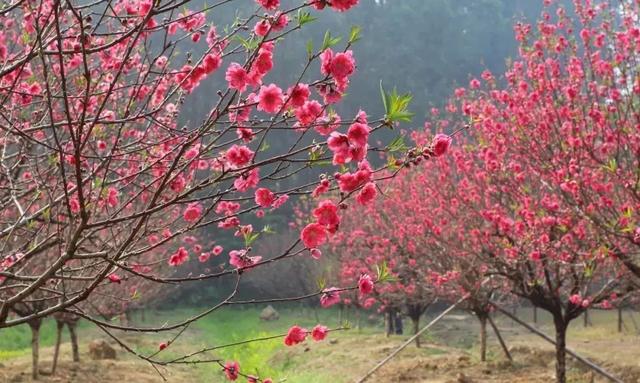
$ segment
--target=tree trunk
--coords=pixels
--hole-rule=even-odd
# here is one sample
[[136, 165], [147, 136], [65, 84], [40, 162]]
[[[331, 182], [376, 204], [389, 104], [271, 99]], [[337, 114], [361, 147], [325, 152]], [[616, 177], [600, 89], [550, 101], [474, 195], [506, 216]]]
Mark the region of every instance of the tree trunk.
[[72, 348], [73, 360], [75, 362], [80, 362], [79, 350], [77, 334], [76, 328], [77, 324], [77, 322], [70, 322], [72, 323], [67, 323], [67, 324], [70, 334]]
[[[411, 318], [413, 326], [413, 335], [417, 334], [420, 329], [420, 324], [419, 326], [420, 320], [420, 316], [418, 315], [419, 316], [412, 315]], [[420, 343], [420, 336], [416, 337], [415, 342], [417, 348], [420, 348], [421, 344]]]
[[588, 310], [586, 310], [584, 311], [583, 320], [583, 327], [588, 327], [590, 323], [588, 312]]
[[561, 315], [554, 315], [555, 334], [556, 348], [556, 383], [566, 383], [566, 335], [567, 325]]
[[622, 331], [623, 322], [622, 317], [622, 309], [620, 306], [617, 310], [618, 315], [617, 319], [617, 329], [620, 334]]
[[39, 333], [42, 321], [39, 318], [28, 323], [31, 329], [32, 335], [31, 348], [32, 346], [32, 379], [35, 380], [39, 379]]
[[486, 340], [487, 340], [486, 325], [487, 319], [486, 315], [483, 313], [481, 314], [476, 314], [478, 319], [480, 322], [480, 360], [483, 362], [487, 361], [486, 360], [486, 349], [487, 345]]
[[59, 351], [61, 342], [62, 333], [64, 326], [64, 322], [58, 321], [56, 321], [57, 331], [56, 341], [54, 350], [53, 363], [52, 361], [51, 375], [55, 374], [59, 355]]
[[490, 315], [486, 316], [494, 332], [494, 333], [498, 339], [502, 349], [506, 356], [508, 360], [512, 362], [513, 360], [511, 355], [501, 335], [497, 327], [492, 319]]
[[537, 307], [535, 306], [533, 306], [533, 320], [534, 324], [537, 324], [538, 322]]
[[395, 333], [395, 311], [391, 309], [388, 313], [388, 318], [386, 335], [387, 337], [390, 335]]

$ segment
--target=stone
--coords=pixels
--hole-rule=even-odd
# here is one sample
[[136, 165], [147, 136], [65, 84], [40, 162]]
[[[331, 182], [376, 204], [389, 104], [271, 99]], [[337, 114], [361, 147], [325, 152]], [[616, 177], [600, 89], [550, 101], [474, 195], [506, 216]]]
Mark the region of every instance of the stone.
[[100, 339], [98, 340], [94, 340], [89, 343], [89, 353], [90, 357], [94, 360], [115, 359], [116, 357], [116, 350], [104, 340]]
[[271, 321], [278, 320], [279, 318], [279, 313], [270, 305], [268, 305], [268, 306], [264, 308], [260, 314], [260, 319], [266, 321]]

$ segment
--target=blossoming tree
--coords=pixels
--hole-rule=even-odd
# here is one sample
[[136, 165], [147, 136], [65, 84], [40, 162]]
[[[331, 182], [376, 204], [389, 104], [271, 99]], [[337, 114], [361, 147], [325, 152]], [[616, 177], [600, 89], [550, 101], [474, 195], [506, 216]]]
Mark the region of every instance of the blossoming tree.
[[486, 71], [481, 80], [471, 79], [468, 89], [458, 89], [454, 100], [446, 107], [452, 121], [471, 121], [469, 145], [462, 143], [460, 152], [455, 154], [455, 170], [449, 180], [456, 183], [465, 215], [476, 222], [467, 234], [476, 244], [479, 258], [489, 266], [489, 272], [503, 277], [513, 293], [552, 313], [556, 334], [556, 380], [563, 383], [566, 379], [565, 362], [566, 330], [570, 322], [591, 306], [609, 306], [612, 296], [620, 298], [634, 288], [635, 261], [632, 255], [633, 211], [622, 191], [630, 188], [629, 178], [618, 177], [618, 164], [636, 157], [632, 144], [635, 132], [627, 127], [627, 118], [635, 119], [633, 109], [637, 92], [633, 86], [636, 76], [631, 62], [635, 61], [637, 45], [623, 43], [637, 34], [637, 28], [628, 20], [637, 18], [637, 4], [624, 3], [619, 7], [603, 2], [575, 2], [575, 19], [560, 6], [552, 17], [550, 8], [545, 9], [534, 34], [530, 25], [516, 24], [516, 37], [521, 43], [519, 55], [506, 73], [506, 85], [502, 86]]
[[[131, 326], [114, 324], [94, 317], [85, 305], [104, 284], [140, 280], [165, 285], [224, 278], [230, 281], [227, 297], [198, 315], [167, 326], [134, 329], [157, 332], [186, 328], [192, 322], [224, 306], [244, 303], [234, 299], [244, 273], [258, 273], [261, 266], [314, 251], [338, 230], [339, 215], [335, 207], [354, 194], [360, 201], [373, 199], [379, 170], [366, 160], [369, 150], [380, 150], [369, 144], [369, 137], [377, 131], [409, 119], [408, 96], [385, 94], [386, 116], [372, 120], [362, 111], [355, 116], [339, 115], [330, 107], [342, 98], [357, 67], [351, 47], [360, 37], [357, 27], [343, 40], [328, 33], [322, 42], [307, 45], [307, 52], [300, 52], [301, 69], [293, 82], [274, 84], [269, 75], [277, 64], [278, 43], [313, 21], [316, 11], [348, 11], [358, 0], [314, 0], [284, 9], [278, 0], [256, 0], [251, 10], [222, 28], [207, 22], [207, 13], [234, 2], [218, 1], [191, 10], [189, 0], [119, 0], [109, 4], [53, 0], [33, 1], [17, 0], [0, 4], [0, 95], [1, 99], [0, 176], [0, 328], [32, 322], [61, 311], [89, 319], [110, 335], [113, 329], [134, 330]], [[323, 192], [337, 188], [345, 194], [327, 203], [282, 254], [252, 254], [252, 245], [266, 230], [254, 229], [245, 216], [262, 217], [286, 203], [289, 196]], [[236, 247], [225, 249], [229, 259], [221, 269], [196, 274], [175, 272], [188, 262], [221, 254], [222, 247], [180, 246], [184, 238], [202, 230], [210, 230], [240, 240]], [[207, 86], [218, 88], [210, 100], [210, 112], [198, 122], [178, 123], [181, 110], [197, 90]], [[220, 364], [230, 380], [243, 374], [237, 364], [203, 360]], [[162, 359], [162, 354], [137, 355], [154, 364], [181, 362]], [[268, 143], [289, 136], [285, 146], [270, 149]], [[319, 180], [302, 176], [325, 170]], [[8, 314], [31, 306], [17, 318]], [[199, 353], [192, 354], [188, 361], [196, 364]], [[313, 338], [321, 338], [325, 330], [320, 327]], [[320, 292], [326, 300], [332, 297], [331, 291]]]

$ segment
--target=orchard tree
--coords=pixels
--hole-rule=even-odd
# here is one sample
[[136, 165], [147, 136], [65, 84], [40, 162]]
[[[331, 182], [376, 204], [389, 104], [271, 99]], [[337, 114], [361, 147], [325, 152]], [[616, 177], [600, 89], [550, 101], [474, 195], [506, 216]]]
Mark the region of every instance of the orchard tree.
[[[435, 260], [424, 246], [423, 238], [426, 230], [424, 223], [427, 204], [423, 197], [417, 190], [421, 189], [421, 184], [414, 184], [415, 179], [407, 176], [380, 184], [384, 197], [375, 201], [378, 188], [371, 184], [367, 194], [361, 194], [356, 197], [355, 206], [348, 207], [339, 233], [332, 238], [331, 252], [339, 258], [341, 265], [341, 278], [345, 284], [355, 283], [365, 278], [389, 279], [389, 283], [376, 286], [374, 297], [360, 297], [363, 307], [369, 307], [377, 300], [381, 306], [381, 310], [387, 313], [390, 326], [393, 321], [393, 313], [398, 310], [404, 310], [412, 321], [414, 333], [418, 333], [420, 318], [437, 297], [432, 279]], [[392, 161], [390, 174], [404, 166], [419, 162], [416, 158], [418, 151], [420, 156], [443, 155], [451, 142], [448, 136], [440, 135], [410, 151], [405, 161]], [[405, 149], [402, 141], [397, 139], [386, 148], [391, 151], [399, 151]], [[415, 345], [420, 346], [418, 338]], [[320, 207], [326, 203], [321, 201]]]
[[[625, 251], [630, 246], [619, 239], [632, 235], [634, 205], [627, 209], [628, 199], [620, 195], [634, 177], [618, 177], [618, 157], [629, 161], [638, 155], [632, 145], [636, 139], [626, 120], [636, 120], [633, 84], [637, 76], [628, 77], [636, 57], [637, 44], [619, 45], [638, 31], [630, 20], [637, 18], [637, 3], [626, 2], [613, 6], [608, 3], [576, 1], [572, 11], [547, 8], [536, 26], [537, 34], [530, 25], [516, 24], [516, 38], [521, 44], [519, 55], [505, 74], [506, 84], [501, 87], [489, 71], [482, 74], [482, 80], [472, 79], [468, 89], [457, 89], [455, 98], [446, 109], [451, 114], [447, 121], [469, 121], [471, 125], [468, 144], [460, 143], [461, 151], [454, 155], [455, 173], [447, 179], [457, 183], [457, 191], [463, 202], [459, 210], [480, 224], [469, 232], [470, 239], [477, 242], [480, 256], [493, 274], [502, 276], [508, 283], [512, 292], [552, 314], [556, 333], [556, 380], [566, 382], [565, 348], [567, 326], [590, 306], [606, 304], [613, 296], [622, 297], [636, 287], [633, 256]], [[629, 218], [622, 224], [615, 220], [598, 218], [617, 209]], [[623, 104], [625, 113], [617, 111]]]
[[[367, 161], [369, 151], [386, 152], [368, 143], [370, 135], [410, 119], [408, 95], [384, 92], [385, 117], [372, 120], [363, 112], [339, 116], [332, 107], [344, 97], [357, 65], [351, 47], [361, 36], [357, 26], [342, 40], [328, 32], [323, 41], [308, 43], [306, 52], [300, 52], [300, 70], [290, 82], [275, 84], [270, 79], [281, 42], [325, 12], [350, 10], [358, 0], [315, 0], [286, 8], [277, 0], [257, 0], [226, 25], [212, 25], [206, 15], [220, 7], [237, 5], [227, 0], [196, 7], [188, 0], [119, 0], [111, 3], [50, 0], [17, 0], [0, 5], [0, 95], [1, 99], [0, 178], [0, 328], [35, 322], [55, 313], [68, 312], [92, 321], [129, 351], [135, 351], [111, 332], [115, 330], [160, 332], [186, 329], [191, 323], [222, 307], [247, 303], [236, 298], [244, 273], [259, 273], [260, 266], [312, 253], [337, 231], [340, 218], [337, 207], [352, 195], [368, 200], [374, 196], [376, 179], [391, 176]], [[177, 323], [156, 327], [118, 325], [96, 318], [83, 302], [91, 303], [96, 292], [116, 279], [139, 279], [167, 286], [217, 279], [227, 280], [224, 298], [201, 313]], [[324, 202], [322, 209], [281, 254], [252, 254], [252, 244], [269, 230], [250, 222], [247, 217], [263, 218], [297, 195], [323, 192], [336, 188], [345, 194]], [[186, 263], [222, 250], [179, 245], [186, 238], [206, 230], [230, 238], [221, 269], [198, 273], [179, 271]], [[196, 358], [207, 350], [178, 359], [164, 359], [161, 354], [137, 355], [153, 364], [187, 363], [218, 363], [230, 380], [245, 375], [235, 362]], [[210, 87], [210, 112], [199, 121], [179, 122], [181, 108], [203, 87]], [[341, 292], [358, 286], [344, 286], [290, 299], [318, 297], [329, 303]], [[269, 141], [287, 139], [282, 150], [270, 149]], [[9, 317], [9, 311], [19, 312], [20, 318]]]

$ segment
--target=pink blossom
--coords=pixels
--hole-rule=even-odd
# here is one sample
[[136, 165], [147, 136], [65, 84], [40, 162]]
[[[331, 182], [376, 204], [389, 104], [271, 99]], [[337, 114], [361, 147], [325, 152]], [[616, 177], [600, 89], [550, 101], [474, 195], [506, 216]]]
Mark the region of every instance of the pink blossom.
[[272, 24], [272, 29], [277, 32], [285, 28], [287, 25], [289, 21], [288, 15], [284, 13], [278, 13], [274, 18], [274, 20]]
[[73, 196], [73, 197], [69, 199], [69, 208], [71, 212], [71, 213], [75, 214], [79, 213], [80, 209], [80, 205], [79, 200], [77, 196]]
[[340, 297], [340, 293], [338, 289], [334, 287], [323, 289], [323, 293], [320, 298], [320, 302], [322, 307], [326, 308], [331, 306], [340, 302], [341, 298]]
[[336, 10], [340, 12], [344, 12], [348, 10], [354, 6], [358, 4], [359, 0], [332, 0], [329, 5]]
[[373, 292], [374, 287], [374, 283], [371, 277], [367, 274], [362, 274], [364, 275], [361, 275], [358, 282], [358, 286], [359, 290], [362, 295], [367, 295]]
[[266, 188], [260, 188], [255, 191], [255, 201], [260, 207], [267, 208], [271, 207], [274, 202], [276, 198], [275, 194]]
[[330, 200], [325, 200], [319, 203], [317, 208], [313, 210], [313, 215], [316, 219], [319, 224], [331, 227], [337, 227], [340, 222], [340, 218], [337, 213], [338, 213], [338, 206]]
[[116, 283], [120, 284], [121, 282], [121, 277], [114, 273], [108, 275], [108, 278], [111, 283]]
[[355, 147], [359, 148], [364, 147], [367, 143], [369, 135], [370, 129], [366, 124], [362, 123], [356, 122], [349, 127], [347, 135], [349, 142], [349, 144]]
[[187, 207], [184, 212], [183, 217], [186, 222], [194, 222], [198, 220], [202, 214], [202, 207], [199, 203], [195, 202], [194, 203], [190, 203]]
[[322, 254], [322, 253], [319, 249], [315, 248], [312, 248], [310, 251], [311, 257], [317, 260], [321, 258]]
[[223, 247], [219, 245], [216, 245], [212, 250], [213, 255], [216, 256], [220, 255], [223, 251]]
[[287, 334], [284, 339], [284, 343], [288, 346], [292, 346], [303, 342], [306, 338], [308, 331], [300, 326], [294, 325], [289, 329]]
[[315, 100], [305, 101], [301, 107], [295, 109], [295, 114], [301, 126], [305, 126], [313, 123], [318, 117], [322, 115], [323, 110], [322, 105], [317, 101]]
[[351, 50], [343, 53], [338, 53], [334, 55], [331, 61], [330, 68], [330, 72], [335, 78], [340, 79], [345, 79], [349, 76], [352, 75], [355, 69], [355, 60]]
[[268, 10], [274, 10], [278, 8], [280, 4], [280, 0], [256, 0], [257, 3], [263, 7]]
[[168, 263], [172, 266], [178, 266], [182, 264], [188, 260], [188, 252], [184, 247], [180, 247], [176, 252], [170, 256]]
[[226, 158], [228, 162], [234, 166], [239, 167], [248, 163], [252, 158], [255, 153], [245, 146], [232, 145], [226, 152]]
[[360, 191], [356, 197], [356, 201], [361, 205], [365, 205], [374, 200], [377, 194], [377, 190], [373, 182], [368, 182]]
[[234, 381], [238, 379], [239, 375], [239, 365], [237, 361], [230, 361], [225, 363], [224, 370], [227, 379], [231, 381]]
[[284, 102], [283, 93], [281, 89], [275, 84], [271, 84], [267, 86], [262, 86], [258, 94], [258, 110], [260, 110], [269, 113], [275, 113], [279, 111], [282, 107]]
[[569, 302], [574, 305], [576, 306], [580, 306], [582, 302], [582, 297], [578, 294], [574, 294], [569, 297]]
[[233, 250], [229, 252], [230, 259], [229, 263], [239, 269], [247, 268], [261, 261], [262, 257], [260, 256], [249, 257], [247, 254], [247, 250]]
[[316, 248], [320, 246], [326, 242], [327, 236], [327, 231], [324, 225], [317, 223], [311, 223], [306, 226], [301, 232], [300, 236], [306, 248]]
[[222, 62], [222, 60], [219, 54], [209, 53], [211, 54], [208, 54], [204, 57], [202, 66], [204, 70], [207, 74], [211, 73], [216, 70], [221, 66]]
[[286, 203], [288, 201], [289, 197], [289, 196], [285, 194], [280, 196], [274, 201], [273, 206], [273, 208], [276, 209], [280, 207]]
[[289, 99], [288, 103], [294, 107], [299, 107], [303, 106], [305, 102], [306, 102], [310, 95], [309, 85], [303, 83], [299, 83], [292, 87], [287, 90], [287, 94], [289, 95]]
[[254, 168], [247, 173], [241, 175], [234, 180], [234, 187], [239, 191], [243, 192], [255, 187], [256, 187], [259, 182], [259, 173], [258, 168]]
[[327, 335], [329, 330], [326, 326], [318, 325], [317, 325], [312, 329], [311, 334], [314, 341], [321, 341], [325, 339]]
[[268, 20], [264, 19], [261, 19], [254, 27], [254, 33], [259, 36], [266, 36], [269, 31], [270, 27], [270, 24]]
[[327, 179], [323, 179], [320, 183], [314, 190], [312, 193], [312, 197], [317, 197], [325, 193], [329, 190], [330, 184], [330, 183]]
[[248, 81], [249, 83], [248, 75], [246, 71], [240, 64], [236, 63], [231, 63], [225, 74], [225, 79], [229, 82], [229, 87], [237, 90], [243, 92], [246, 88]]
[[452, 140], [450, 136], [443, 134], [437, 134], [434, 138], [432, 144], [434, 156], [440, 156], [445, 154], [448, 150], [451, 144]]

